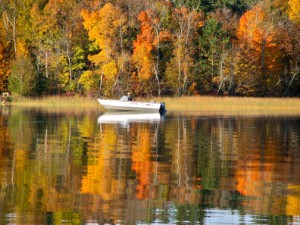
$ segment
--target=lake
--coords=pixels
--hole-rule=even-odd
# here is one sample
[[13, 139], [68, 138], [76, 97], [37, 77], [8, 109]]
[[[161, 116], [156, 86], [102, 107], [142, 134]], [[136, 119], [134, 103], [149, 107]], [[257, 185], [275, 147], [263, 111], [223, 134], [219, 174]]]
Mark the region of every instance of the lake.
[[19, 108], [1, 107], [0, 119], [0, 224], [182, 224], [300, 224], [300, 117], [284, 116], [241, 116], [198, 114], [178, 114], [170, 112], [163, 116], [156, 114], [141, 115], [104, 113], [97, 110], [89, 110], [85, 112], [40, 110], [29, 108]]

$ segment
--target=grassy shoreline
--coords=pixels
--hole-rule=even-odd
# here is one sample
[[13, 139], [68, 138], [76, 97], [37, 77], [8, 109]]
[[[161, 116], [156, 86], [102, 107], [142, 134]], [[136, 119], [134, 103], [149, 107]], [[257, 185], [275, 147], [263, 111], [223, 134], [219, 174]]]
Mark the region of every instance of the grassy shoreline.
[[[259, 98], [237, 97], [221, 97], [199, 96], [192, 96], [190, 97], [174, 97], [156, 98], [156, 102], [166, 102], [167, 111], [177, 113], [195, 113], [218, 114], [234, 114], [257, 115], [300, 115], [300, 98]], [[18, 98], [13, 100], [11, 104], [12, 106], [25, 107], [48, 108], [77, 110], [96, 109], [102, 111], [105, 109], [98, 103], [96, 98], [77, 96], [67, 97], [69, 96], [51, 96], [47, 97], [34, 99], [28, 98]], [[146, 101], [145, 99], [140, 101]]]
[[27, 107], [35, 107], [39, 108], [44, 107], [49, 108], [47, 107], [58, 108], [77, 108], [88, 107], [88, 108], [100, 106], [96, 98], [85, 97], [81, 96], [47, 96], [49, 97], [33, 98], [29, 98], [19, 97], [12, 100], [11, 104], [12, 106]]
[[[268, 114], [296, 115], [300, 115], [300, 98], [262, 98], [240, 97], [211, 97], [207, 96], [203, 97], [192, 97], [170, 98], [166, 98], [164, 101], [166, 102], [167, 108], [173, 111], [182, 112], [186, 111], [189, 112], [206, 112], [211, 113], [234, 114], [261, 115]], [[175, 101], [178, 104], [174, 104]]]

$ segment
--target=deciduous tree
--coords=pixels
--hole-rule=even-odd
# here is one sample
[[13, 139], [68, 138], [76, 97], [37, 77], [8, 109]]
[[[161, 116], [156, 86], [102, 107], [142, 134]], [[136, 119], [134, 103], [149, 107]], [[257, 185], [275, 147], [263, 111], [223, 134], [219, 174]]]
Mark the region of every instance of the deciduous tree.
[[49, 82], [48, 91], [53, 94], [58, 92], [58, 67], [62, 54], [61, 55], [62, 50], [59, 44], [60, 36], [60, 32], [56, 15], [57, 15], [57, 10], [55, 6], [54, 0], [52, 0], [47, 4], [42, 6], [37, 3], [34, 4], [31, 10], [32, 24], [32, 28], [34, 36], [33, 41], [33, 52], [36, 58], [36, 66], [38, 73], [43, 74]]
[[133, 57], [133, 63], [136, 65], [138, 73], [138, 77], [142, 80], [149, 80], [153, 74], [153, 70], [152, 66], [153, 64], [154, 58], [152, 54], [154, 37], [154, 33], [153, 28], [150, 23], [151, 17], [150, 18], [151, 11], [150, 10], [146, 11], [142, 11], [138, 18], [141, 23], [141, 33], [137, 35], [137, 40], [133, 42], [133, 50], [134, 48]]
[[49, 84], [49, 90], [53, 93], [71, 91], [77, 91], [77, 81], [82, 71], [82, 65], [86, 60], [82, 59], [79, 66], [74, 64], [78, 63], [78, 58], [75, 59], [79, 49], [83, 49], [87, 42], [87, 36], [84, 31], [80, 14], [81, 9], [81, 5], [74, 0], [67, 1], [63, 0], [51, 0], [46, 3], [36, 2], [32, 7], [30, 14], [32, 22], [32, 31], [33, 35], [31, 47], [32, 53], [35, 57], [36, 68], [37, 68], [39, 74], [45, 76]]
[[267, 93], [271, 90], [274, 83], [277, 79], [278, 74], [282, 68], [281, 60], [282, 58], [281, 52], [276, 43], [275, 14], [266, 11], [271, 6], [264, 4], [260, 4], [248, 11], [241, 17], [239, 27], [237, 32], [237, 36], [239, 40], [239, 44], [241, 49], [239, 74], [239, 91], [244, 94], [257, 95], [263, 95]]
[[133, 43], [133, 54], [132, 58], [136, 69], [136, 73], [138, 77], [140, 84], [140, 91], [145, 93], [145, 94], [149, 95], [155, 92], [159, 95], [161, 94], [161, 86], [160, 82], [162, 78], [160, 74], [162, 70], [160, 64], [163, 63], [162, 56], [162, 48], [163, 44], [170, 40], [170, 34], [167, 29], [163, 26], [163, 22], [169, 12], [165, 5], [161, 4], [153, 5], [153, 9], [146, 10], [141, 12], [138, 18], [141, 24], [140, 33], [137, 35], [137, 39]]
[[170, 60], [171, 52], [171, 35], [170, 30], [171, 16], [171, 12], [170, 8], [167, 4], [160, 2], [155, 3], [157, 4], [153, 3], [152, 7], [154, 12], [151, 16], [151, 22], [152, 20], [151, 26], [153, 27], [154, 35], [154, 43], [153, 41], [154, 49], [154, 58], [155, 58], [153, 67], [154, 69], [155, 80], [157, 81], [157, 85], [155, 85], [157, 88], [157, 93], [160, 97], [162, 90], [161, 84], [162, 79], [164, 83], [165, 77], [162, 75], [165, 73], [165, 69], [166, 63]]
[[0, 39], [0, 92], [6, 92], [8, 89], [8, 80], [11, 64], [10, 66], [11, 61], [11, 57], [10, 48], [6, 45], [5, 41]]
[[87, 12], [89, 11], [82, 11], [82, 15], [84, 20], [84, 27], [88, 32], [89, 38], [94, 44], [98, 49], [98, 53], [89, 56], [89, 60], [96, 66], [96, 70], [92, 71], [100, 76], [100, 92], [104, 92], [105, 95], [113, 95], [113, 89], [118, 81], [120, 69], [118, 62], [122, 56], [123, 44], [123, 37], [125, 30], [126, 19], [123, 15], [121, 9], [107, 2], [99, 11]]
[[0, 21], [0, 92], [6, 92], [8, 87], [8, 83], [7, 80], [10, 72], [10, 68], [12, 57], [13, 59], [13, 54], [12, 49], [8, 40], [9, 40], [8, 36], [7, 35], [6, 30], [2, 21]]
[[288, 13], [290, 20], [291, 20], [298, 24], [299, 26], [300, 24], [300, 0], [289, 0], [288, 3], [289, 6]]
[[286, 20], [281, 23], [282, 25], [278, 29], [278, 45], [281, 50], [284, 57], [283, 63], [284, 65], [284, 69], [281, 74], [280, 79], [277, 83], [278, 89], [281, 91], [279, 96], [291, 96], [296, 95], [297, 91], [300, 87], [299, 77], [300, 73], [300, 30], [298, 29], [298, 25], [290, 21]]
[[173, 57], [170, 62], [167, 68], [166, 76], [173, 93], [177, 93], [177, 95], [187, 94], [188, 86], [194, 83], [194, 79], [193, 74], [193, 70], [195, 66], [195, 60], [194, 56], [195, 52], [195, 47], [194, 42], [198, 37], [198, 30], [203, 24], [202, 17], [202, 13], [195, 10], [190, 10], [185, 7], [180, 8], [182, 9], [174, 9], [173, 15], [176, 25], [174, 29], [173, 50]]
[[18, 11], [17, 4], [17, 0], [4, 0], [0, 2], [0, 10], [3, 24], [6, 31], [9, 42], [13, 44], [12, 45], [15, 53], [17, 50], [17, 9]]
[[24, 96], [33, 96], [36, 94], [35, 90], [37, 82], [36, 81], [36, 72], [31, 61], [29, 57], [25, 55], [19, 55], [13, 63], [11, 73], [8, 80], [9, 82], [9, 89], [12, 93]]

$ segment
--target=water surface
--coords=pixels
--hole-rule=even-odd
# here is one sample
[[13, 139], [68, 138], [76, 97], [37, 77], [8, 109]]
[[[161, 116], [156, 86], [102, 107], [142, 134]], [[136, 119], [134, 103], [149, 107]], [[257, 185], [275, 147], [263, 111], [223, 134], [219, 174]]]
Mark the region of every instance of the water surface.
[[300, 117], [276, 116], [231, 116], [195, 114], [191, 115], [167, 113], [163, 118], [156, 114], [146, 115], [133, 115], [105, 114], [96, 110], [84, 112], [49, 111], [1, 107], [0, 119], [0, 224], [231, 224], [300, 224]]

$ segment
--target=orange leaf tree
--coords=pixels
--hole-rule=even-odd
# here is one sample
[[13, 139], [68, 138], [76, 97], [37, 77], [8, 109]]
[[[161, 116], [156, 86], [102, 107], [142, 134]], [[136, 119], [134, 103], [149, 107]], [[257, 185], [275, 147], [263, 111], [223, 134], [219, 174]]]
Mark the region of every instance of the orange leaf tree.
[[[159, 2], [153, 2], [150, 9], [143, 11], [139, 14], [138, 19], [140, 22], [140, 32], [137, 36], [137, 39], [133, 43], [133, 55], [132, 57], [135, 68], [134, 76], [136, 74], [141, 85], [140, 87], [140, 91], [148, 95], [155, 93], [160, 96], [162, 87], [161, 86], [161, 81], [163, 78], [161, 74], [163, 74], [163, 67], [168, 59], [167, 53], [168, 49], [163, 46], [170, 46], [166, 43], [169, 42], [171, 38], [170, 32], [166, 25], [168, 20], [169, 14], [170, 14], [168, 6], [166, 4]], [[165, 57], [161, 56], [164, 55]]]
[[279, 72], [282, 70], [281, 65], [282, 55], [277, 45], [275, 25], [274, 22], [274, 14], [265, 12], [269, 9], [267, 5], [258, 5], [246, 12], [240, 19], [239, 28], [238, 26], [237, 34], [239, 45], [241, 50], [239, 56], [239, 67], [237, 72], [238, 76], [237, 77], [239, 85], [237, 90], [240, 94], [255, 95], [263, 95], [270, 91], [275, 82], [277, 82]]
[[154, 31], [151, 25], [151, 16], [150, 18], [151, 10], [146, 10], [148, 11], [143, 11], [139, 14], [138, 19], [141, 24], [141, 29], [140, 34], [137, 35], [137, 39], [133, 43], [133, 52], [132, 59], [134, 64], [137, 71], [137, 75], [141, 84], [140, 89], [144, 91], [149, 95], [149, 89], [150, 83], [149, 81], [153, 74], [153, 68], [152, 66], [154, 62], [154, 58], [152, 54], [154, 47], [153, 43], [154, 39]]

